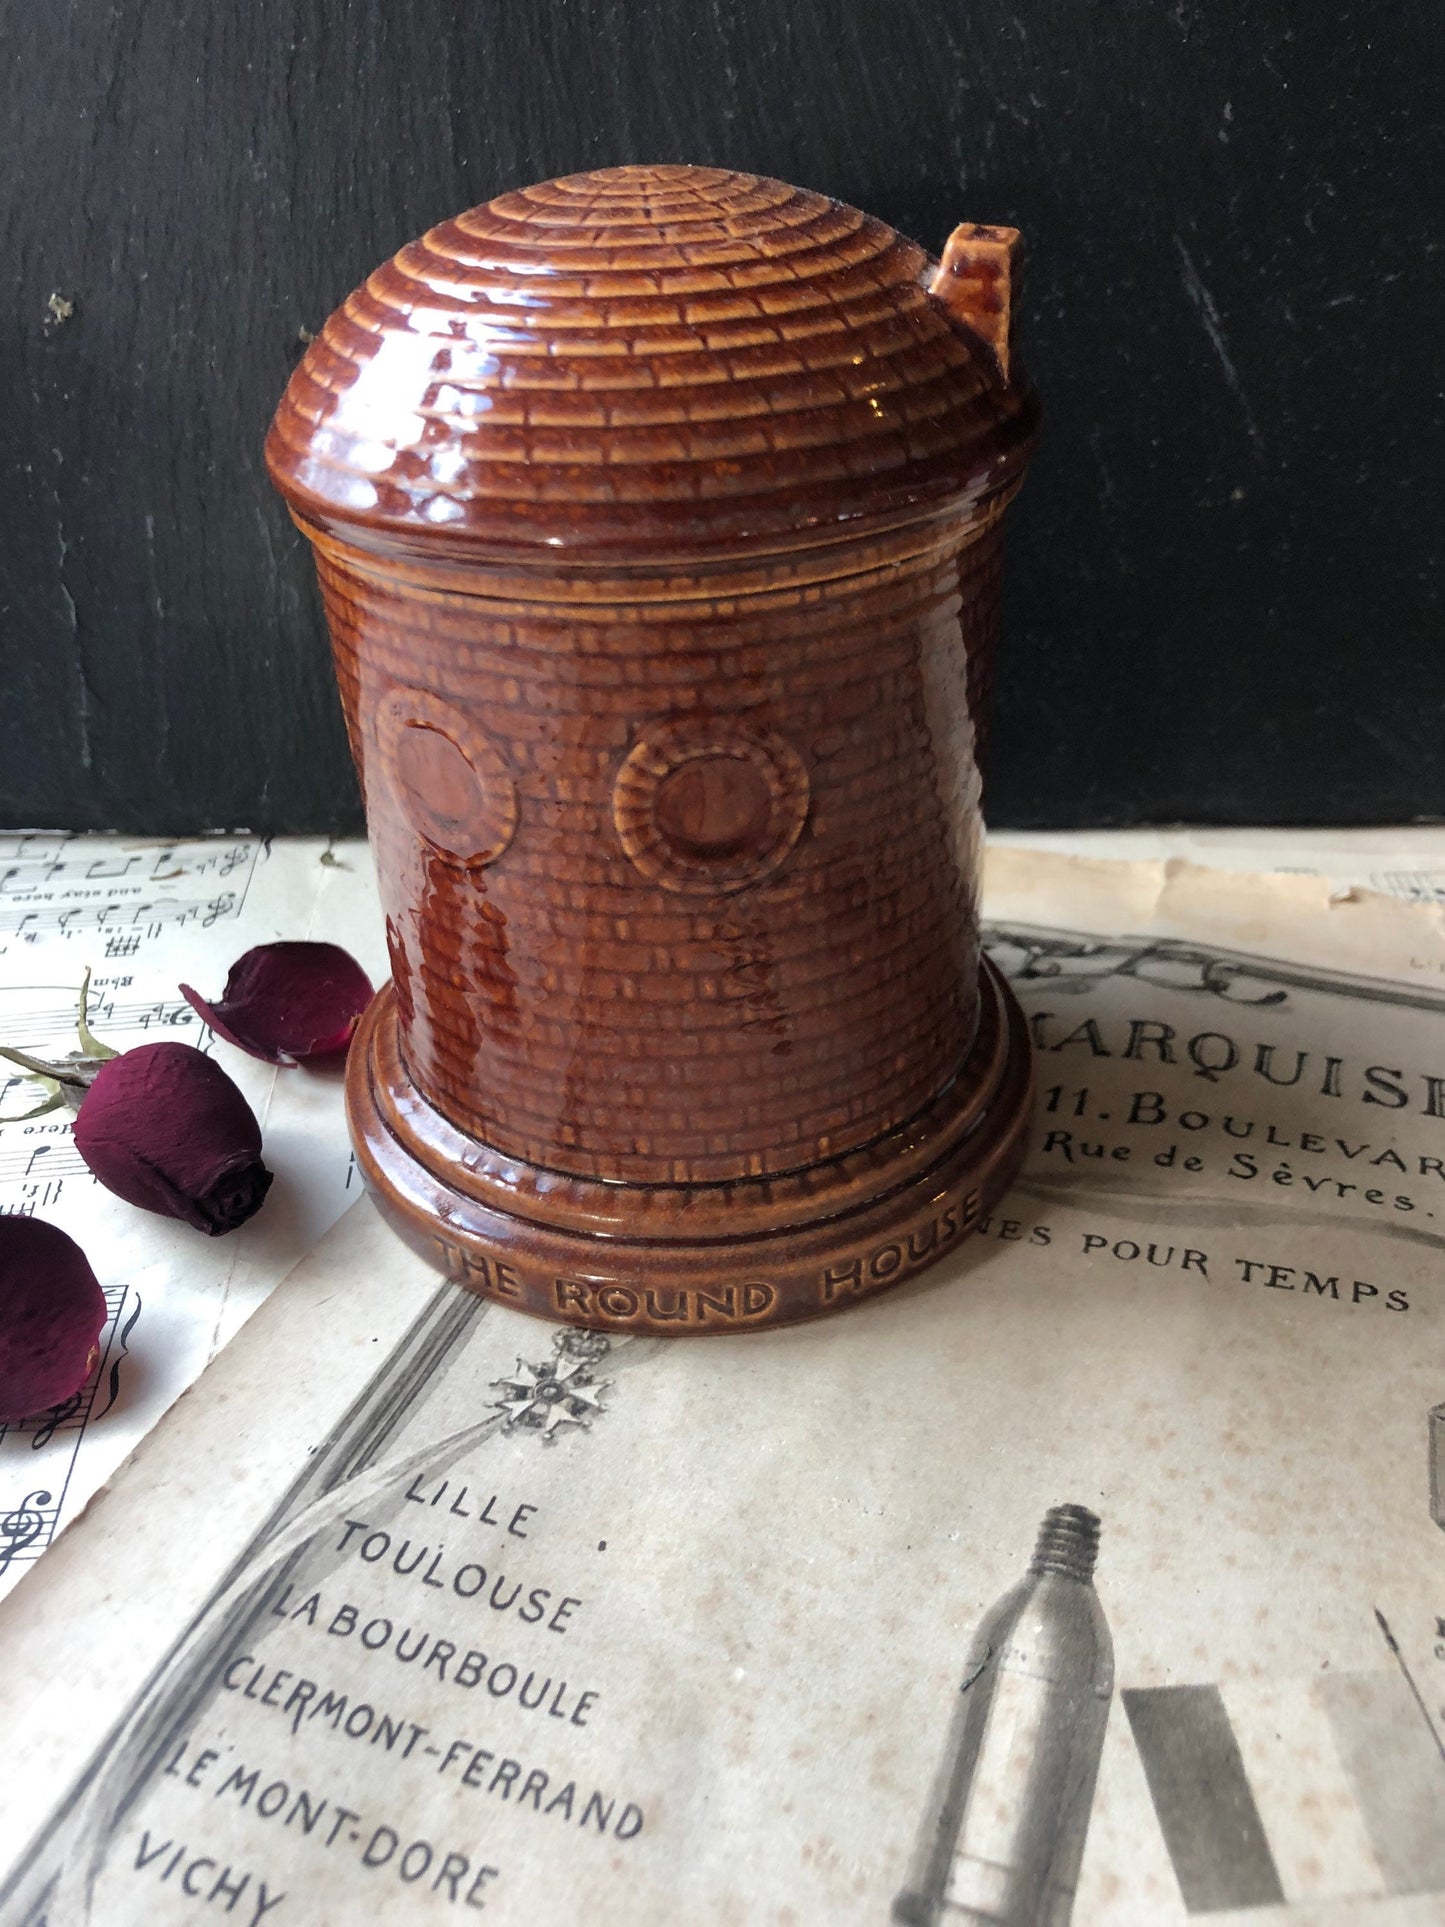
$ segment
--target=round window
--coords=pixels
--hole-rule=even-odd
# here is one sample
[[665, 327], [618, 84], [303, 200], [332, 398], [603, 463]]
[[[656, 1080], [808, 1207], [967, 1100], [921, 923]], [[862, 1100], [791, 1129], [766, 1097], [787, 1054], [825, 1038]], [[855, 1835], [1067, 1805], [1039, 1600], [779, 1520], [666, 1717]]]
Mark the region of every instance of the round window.
[[386, 778], [408, 822], [438, 853], [468, 868], [492, 862], [505, 851], [517, 830], [518, 802], [515, 784], [499, 752], [476, 726], [459, 711], [426, 692], [398, 686], [381, 702], [377, 719], [377, 744]]
[[642, 874], [670, 889], [708, 893], [734, 891], [764, 879], [781, 864], [797, 840], [806, 818], [809, 798], [808, 776], [798, 755], [781, 736], [742, 719], [684, 718], [646, 724], [622, 765], [614, 787], [614, 820], [623, 848]]

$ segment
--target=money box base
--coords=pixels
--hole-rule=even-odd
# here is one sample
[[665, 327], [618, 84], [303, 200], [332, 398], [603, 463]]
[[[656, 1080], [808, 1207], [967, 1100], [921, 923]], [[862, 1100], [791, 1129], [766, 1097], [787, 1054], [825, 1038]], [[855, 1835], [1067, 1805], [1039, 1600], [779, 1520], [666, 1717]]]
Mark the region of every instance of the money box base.
[[974, 1048], [952, 1085], [909, 1123], [844, 1156], [779, 1175], [706, 1185], [646, 1185], [600, 1181], [528, 1164], [460, 1132], [416, 1091], [400, 1054], [394, 996], [388, 987], [374, 1000], [353, 1041], [347, 1075], [347, 1112], [361, 1173], [384, 1214], [408, 1245], [468, 1289], [531, 1314], [587, 1328], [676, 1336], [741, 1331], [802, 1320], [846, 1308], [915, 1276], [957, 1246], [1013, 1180], [1022, 1158], [1031, 1111], [1031, 1047], [1022, 1014], [1003, 979], [985, 959], [980, 975], [980, 1020]]

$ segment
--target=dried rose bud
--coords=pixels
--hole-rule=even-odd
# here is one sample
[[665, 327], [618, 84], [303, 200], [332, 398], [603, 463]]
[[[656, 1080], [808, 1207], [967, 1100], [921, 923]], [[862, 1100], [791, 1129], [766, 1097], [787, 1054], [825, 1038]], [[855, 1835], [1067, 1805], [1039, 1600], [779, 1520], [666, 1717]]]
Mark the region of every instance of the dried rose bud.
[[75, 1117], [72, 1131], [78, 1152], [101, 1183], [129, 1203], [182, 1220], [214, 1236], [236, 1229], [258, 1209], [273, 1179], [261, 1159], [261, 1133], [255, 1117], [240, 1090], [220, 1066], [192, 1046], [174, 1041], [139, 1046], [100, 1065]]
[[63, 1403], [82, 1387], [94, 1368], [98, 1355], [98, 1338], [108, 1313], [103, 1292], [81, 1247], [59, 1228], [31, 1216], [0, 1216], [0, 1423], [15, 1423]]
[[299, 1060], [343, 1051], [373, 994], [373, 987], [358, 963], [340, 946], [311, 941], [286, 941], [257, 946], [243, 955], [231, 968], [222, 997], [211, 1005], [186, 983], [179, 986], [182, 994], [216, 1034], [249, 1054], [275, 1064], [292, 1064]]

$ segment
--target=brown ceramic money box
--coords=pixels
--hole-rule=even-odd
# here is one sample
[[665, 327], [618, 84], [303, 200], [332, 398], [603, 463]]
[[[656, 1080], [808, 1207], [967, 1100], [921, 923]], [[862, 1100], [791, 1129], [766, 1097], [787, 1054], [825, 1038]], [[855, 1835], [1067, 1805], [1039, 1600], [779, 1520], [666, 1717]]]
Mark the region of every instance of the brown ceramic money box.
[[314, 548], [383, 894], [393, 978], [366, 1016], [350, 1053], [347, 1097], [359, 1162], [373, 1193], [407, 1241], [478, 1292], [572, 1324], [665, 1333], [732, 1332], [834, 1310], [910, 1277], [953, 1247], [1012, 1176], [1021, 1152], [1030, 1081], [1027, 1033], [977, 940], [981, 744], [995, 638], [1001, 519], [1034, 442], [1038, 411], [1011, 344], [1013, 231], [960, 226], [939, 263], [879, 221], [817, 194], [723, 170], [658, 166], [601, 170], [510, 193], [436, 228], [380, 269], [330, 319], [291, 380], [267, 442], [270, 472]]

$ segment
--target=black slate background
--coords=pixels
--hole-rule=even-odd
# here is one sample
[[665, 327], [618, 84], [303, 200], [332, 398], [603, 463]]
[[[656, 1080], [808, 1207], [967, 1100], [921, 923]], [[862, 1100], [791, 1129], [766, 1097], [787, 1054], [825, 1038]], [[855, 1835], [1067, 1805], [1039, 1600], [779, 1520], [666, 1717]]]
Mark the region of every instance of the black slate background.
[[1186, 0], [506, 0], [4, 0], [0, 7], [0, 675], [0, 821], [11, 827], [353, 829], [360, 821], [307, 556], [264, 479], [261, 439], [300, 342], [377, 262], [432, 222], [528, 179], [627, 160], [691, 160], [772, 173], [866, 206], [936, 250], [959, 218], [1014, 223], [1031, 244], [1022, 341], [1046, 407], [1045, 439], [1012, 519], [989, 814], [1000, 825], [1382, 821], [1443, 816], [1441, 585], [1442, 58], [1445, 21], [1435, 0], [1196, 3]]

